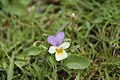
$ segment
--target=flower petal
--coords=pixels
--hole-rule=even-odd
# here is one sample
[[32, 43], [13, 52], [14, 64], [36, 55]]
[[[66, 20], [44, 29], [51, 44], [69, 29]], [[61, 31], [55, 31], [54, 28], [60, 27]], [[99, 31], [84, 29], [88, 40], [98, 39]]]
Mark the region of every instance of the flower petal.
[[48, 52], [52, 54], [56, 52], [56, 48], [58, 47], [54, 46], [51, 46], [48, 51]]
[[51, 45], [56, 46], [57, 46], [57, 38], [54, 36], [49, 36], [47, 40]]
[[58, 47], [62, 47], [62, 49], [65, 49], [69, 47], [70, 45], [70, 43], [69, 42], [65, 42], [63, 43]]
[[63, 52], [63, 53], [59, 55], [59, 54], [56, 53], [55, 56], [56, 60], [59, 61], [64, 59], [68, 57], [68, 55], [64, 49]]
[[57, 44], [60, 45], [64, 39], [64, 33], [62, 32], [58, 32], [56, 36], [57, 40]]

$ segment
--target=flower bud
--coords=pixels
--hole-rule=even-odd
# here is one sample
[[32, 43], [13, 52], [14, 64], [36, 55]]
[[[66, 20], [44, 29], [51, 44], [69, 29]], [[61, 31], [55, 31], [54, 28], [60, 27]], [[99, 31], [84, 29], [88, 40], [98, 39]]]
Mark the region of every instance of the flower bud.
[[75, 20], [77, 18], [75, 14], [76, 13], [72, 13], [70, 16], [70, 18]]

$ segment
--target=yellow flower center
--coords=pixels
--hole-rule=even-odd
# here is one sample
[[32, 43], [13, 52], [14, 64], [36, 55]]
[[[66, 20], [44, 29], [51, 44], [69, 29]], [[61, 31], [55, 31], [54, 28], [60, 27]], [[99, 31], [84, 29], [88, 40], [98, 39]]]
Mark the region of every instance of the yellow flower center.
[[62, 54], [63, 51], [62, 48], [57, 48], [56, 51], [58, 55]]

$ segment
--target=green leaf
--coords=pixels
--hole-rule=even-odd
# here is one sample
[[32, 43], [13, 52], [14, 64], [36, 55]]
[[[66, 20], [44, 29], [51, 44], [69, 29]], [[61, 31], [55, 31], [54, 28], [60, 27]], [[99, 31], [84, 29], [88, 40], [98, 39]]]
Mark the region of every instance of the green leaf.
[[24, 54], [27, 54], [29, 56], [36, 56], [37, 55], [41, 53], [39, 52], [41, 52], [39, 47], [35, 46], [34, 46], [30, 48], [25, 51]]
[[21, 3], [26, 6], [33, 0], [19, 0], [20, 2]]
[[5, 53], [1, 48], [0, 50], [0, 59], [1, 61], [3, 57], [4, 59]]
[[17, 54], [15, 57], [15, 59], [22, 60], [28, 60], [29, 56], [28, 58], [27, 54], [21, 53], [23, 54]]
[[3, 68], [4, 70], [8, 68], [8, 65], [6, 61], [4, 61], [3, 63], [2, 61]]
[[26, 62], [21, 60], [16, 60], [14, 61], [15, 65], [17, 65], [21, 70], [22, 68], [22, 67], [26, 65]]
[[13, 53], [11, 60], [10, 58], [10, 63], [8, 71], [7, 75], [8, 73], [7, 77], [7, 80], [12, 80], [13, 76], [14, 66], [14, 55]]
[[66, 65], [66, 66], [70, 68], [71, 69], [83, 69], [87, 68], [90, 64], [90, 61], [87, 59], [79, 55], [71, 55], [67, 58]]
[[110, 64], [117, 65], [119, 65], [120, 63], [120, 56], [118, 55], [117, 57], [113, 57], [113, 58]]
[[58, 28], [57, 32], [60, 32], [61, 31], [68, 25], [69, 21], [67, 21], [67, 22], [62, 25], [62, 26]]
[[27, 10], [24, 5], [16, 1], [11, 4], [6, 5], [3, 9], [7, 12], [9, 12], [15, 15], [21, 16], [26, 14], [27, 12]]
[[49, 63], [53, 66], [57, 63], [56, 62], [53, 56], [49, 56], [48, 59]]

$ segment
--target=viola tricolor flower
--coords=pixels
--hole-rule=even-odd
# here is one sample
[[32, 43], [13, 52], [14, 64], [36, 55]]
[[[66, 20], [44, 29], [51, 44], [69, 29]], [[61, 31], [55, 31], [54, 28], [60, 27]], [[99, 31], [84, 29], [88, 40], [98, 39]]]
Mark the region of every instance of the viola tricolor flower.
[[57, 61], [63, 60], [64, 59], [68, 57], [68, 55], [64, 49], [68, 48], [70, 46], [69, 42], [66, 42], [62, 43], [64, 39], [64, 33], [62, 32], [58, 32], [56, 36], [49, 36], [48, 38], [48, 42], [52, 45], [49, 49], [48, 52], [52, 54], [55, 53], [55, 57]]

